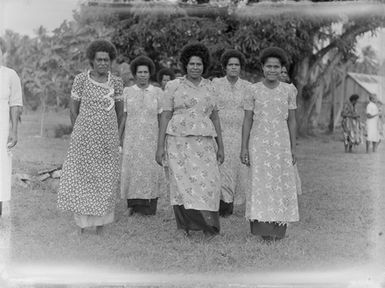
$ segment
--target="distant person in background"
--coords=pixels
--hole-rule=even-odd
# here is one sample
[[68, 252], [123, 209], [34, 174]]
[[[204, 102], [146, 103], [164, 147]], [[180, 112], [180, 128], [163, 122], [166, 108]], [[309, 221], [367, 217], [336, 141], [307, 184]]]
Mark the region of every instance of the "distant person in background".
[[160, 180], [162, 176], [162, 170], [157, 164], [155, 160], [152, 156], [156, 150], [160, 114], [162, 110], [160, 102], [164, 92], [159, 88], [154, 86], [149, 83], [150, 78], [155, 72], [155, 66], [152, 60], [145, 56], [139, 56], [131, 62], [131, 71], [135, 78], [136, 84], [130, 87], [125, 88], [123, 94], [125, 104], [124, 108], [123, 125], [121, 126], [120, 135], [123, 144], [123, 148], [121, 180], [121, 197], [127, 201], [128, 215], [135, 213], [139, 213], [143, 215], [155, 215], [157, 208], [157, 201], [160, 195]]
[[379, 136], [379, 143], [378, 141], [377, 147], [378, 149], [378, 145], [383, 141], [385, 136], [384, 133], [384, 106], [377, 98], [377, 102], [376, 104], [378, 108], [379, 112], [378, 126]]
[[367, 116], [366, 125], [367, 132], [366, 145], [366, 152], [370, 154], [370, 144], [372, 144], [372, 151], [376, 153], [377, 146], [380, 140], [380, 135], [378, 127], [379, 115], [379, 110], [376, 104], [377, 100], [377, 98], [375, 94], [371, 94], [369, 97], [369, 102], [366, 108], [366, 118]]
[[221, 125], [223, 132], [222, 136], [226, 153], [226, 159], [220, 167], [221, 177], [221, 190], [219, 214], [224, 217], [232, 214], [233, 210], [235, 195], [238, 198], [244, 198], [247, 179], [247, 169], [239, 162], [239, 153], [241, 146], [243, 114], [243, 104], [244, 98], [250, 89], [251, 83], [240, 78], [241, 69], [245, 67], [245, 58], [243, 54], [236, 50], [231, 49], [225, 51], [221, 57], [221, 63], [226, 75], [220, 78], [214, 78], [212, 82], [219, 96], [218, 104], [219, 114], [221, 121]]
[[175, 79], [175, 75], [173, 71], [170, 69], [166, 68], [162, 68], [158, 73], [157, 76], [157, 80], [163, 91], [165, 90], [165, 87], [167, 83], [168, 82]]
[[124, 88], [125, 87], [129, 87], [135, 84], [135, 80], [130, 69], [130, 65], [128, 63], [124, 62], [120, 64], [120, 76], [123, 81]]
[[123, 101], [122, 97], [123, 85], [121, 78], [112, 75], [110, 71], [112, 61], [116, 58], [117, 52], [115, 47], [111, 42], [104, 40], [95, 40], [89, 46], [86, 53], [92, 69], [75, 76], [71, 92], [71, 121], [73, 128], [67, 156], [64, 162], [58, 195], [58, 207], [64, 210], [74, 212], [75, 221], [79, 228], [79, 233], [83, 232], [85, 227], [96, 227], [96, 233], [101, 233], [104, 225], [113, 222], [120, 171], [119, 161], [120, 157], [119, 148], [119, 119], [123, 113]]
[[175, 78], [178, 78], [183, 77], [183, 74], [181, 70], [177, 68], [173, 70], [175, 71], [174, 72]]
[[22, 109], [23, 104], [22, 97], [22, 91], [20, 78], [14, 70], [5, 66], [5, 55], [7, 51], [7, 46], [5, 40], [0, 37], [0, 117], [0, 217], [2, 214], [2, 201], [9, 201], [11, 197], [11, 182], [12, 166], [11, 149], [14, 148], [18, 141], [18, 122]]
[[358, 146], [361, 142], [362, 138], [361, 133], [361, 125], [359, 119], [360, 117], [356, 110], [356, 104], [359, 98], [358, 94], [354, 94], [349, 97], [349, 101], [344, 104], [343, 110], [341, 113], [342, 119], [342, 123], [341, 123], [343, 131], [344, 140], [345, 152], [352, 152], [353, 146]]

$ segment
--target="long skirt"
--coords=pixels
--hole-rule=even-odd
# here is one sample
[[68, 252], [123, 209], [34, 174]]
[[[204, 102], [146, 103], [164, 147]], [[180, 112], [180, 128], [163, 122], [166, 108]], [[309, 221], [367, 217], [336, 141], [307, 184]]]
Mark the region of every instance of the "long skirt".
[[216, 148], [213, 137], [197, 136], [188, 136], [186, 137], [167, 135], [166, 144], [167, 163], [169, 168], [170, 190], [170, 201], [173, 206], [178, 228], [188, 230], [201, 230], [213, 233], [219, 233], [219, 219], [215, 220], [218, 216], [220, 197], [220, 189], [221, 189], [219, 168], [216, 157]]
[[128, 208], [132, 208], [133, 212], [145, 215], [156, 215], [158, 197], [153, 199], [127, 199]]
[[83, 215], [74, 214], [75, 222], [78, 227], [83, 228], [98, 226], [101, 226], [112, 223], [114, 220], [114, 211], [103, 216]]
[[287, 226], [286, 224], [281, 224], [274, 222], [262, 222], [260, 221], [256, 220], [254, 221], [250, 221], [250, 229], [252, 234], [254, 235], [258, 235], [263, 237], [267, 236], [274, 237], [278, 239], [281, 239], [285, 237]]

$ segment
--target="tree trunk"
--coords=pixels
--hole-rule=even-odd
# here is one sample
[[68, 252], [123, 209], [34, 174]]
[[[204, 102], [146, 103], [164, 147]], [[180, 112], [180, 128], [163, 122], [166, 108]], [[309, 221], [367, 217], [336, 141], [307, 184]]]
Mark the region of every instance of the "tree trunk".
[[45, 114], [46, 106], [46, 96], [47, 92], [46, 91], [46, 87], [43, 91], [42, 102], [41, 121], [40, 119], [40, 137], [43, 137], [44, 127]]
[[328, 127], [329, 132], [332, 133], [334, 132], [334, 127], [335, 129], [334, 122], [335, 124], [336, 106], [336, 98], [337, 100], [336, 93], [336, 84], [335, 73], [333, 73], [331, 80], [331, 106], [330, 119]]

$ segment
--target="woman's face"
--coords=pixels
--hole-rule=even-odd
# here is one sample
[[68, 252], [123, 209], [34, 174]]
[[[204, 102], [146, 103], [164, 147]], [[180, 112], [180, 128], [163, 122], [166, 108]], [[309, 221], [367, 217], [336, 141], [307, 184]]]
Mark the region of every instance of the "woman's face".
[[93, 63], [93, 69], [99, 74], [107, 74], [110, 69], [111, 63], [111, 61], [108, 53], [106, 52], [96, 52], [94, 60], [92, 61]]
[[163, 75], [162, 78], [161, 83], [162, 89], [164, 89], [167, 83], [167, 81], [168, 83], [171, 79], [170, 75]]
[[229, 59], [226, 68], [226, 75], [230, 77], [239, 77], [240, 71], [241, 71], [241, 67], [240, 62], [238, 58], [233, 57]]
[[262, 67], [263, 68], [263, 72], [266, 80], [274, 82], [275, 81], [279, 81], [281, 75], [282, 67], [282, 66], [279, 59], [274, 57], [268, 57]]
[[192, 56], [189, 61], [186, 68], [187, 75], [193, 79], [197, 79], [201, 77], [204, 68], [203, 63], [201, 58], [196, 56]]
[[135, 74], [136, 80], [138, 85], [143, 86], [147, 86], [149, 82], [150, 76], [149, 67], [144, 65], [141, 65], [137, 67], [136, 72], [136, 76]]
[[280, 79], [280, 81], [288, 83], [290, 82], [290, 77], [289, 79], [288, 73], [286, 67], [283, 66], [281, 70]]

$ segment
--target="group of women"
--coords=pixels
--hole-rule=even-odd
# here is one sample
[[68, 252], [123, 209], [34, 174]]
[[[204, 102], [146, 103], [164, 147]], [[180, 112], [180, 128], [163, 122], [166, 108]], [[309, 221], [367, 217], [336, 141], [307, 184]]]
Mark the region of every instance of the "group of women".
[[[281, 71], [288, 64], [285, 52], [278, 47], [266, 48], [260, 55], [264, 77], [263, 81], [253, 85], [239, 78], [240, 72], [245, 63], [243, 54], [235, 50], [226, 50], [220, 59], [227, 76], [210, 80], [204, 78], [209, 69], [211, 57], [208, 48], [200, 43], [188, 44], [182, 49], [179, 60], [186, 75], [172, 79], [176, 76], [166, 70], [158, 72], [158, 81], [163, 82], [162, 89], [150, 84], [150, 78], [155, 72], [155, 66], [152, 60], [145, 56], [139, 56], [132, 61], [130, 67], [135, 79], [135, 85], [123, 88], [122, 80], [112, 75], [109, 68], [116, 55], [116, 48], [108, 41], [100, 40], [92, 42], [87, 51], [91, 69], [76, 76], [73, 83], [71, 113], [73, 129], [67, 157], [63, 166], [58, 197], [58, 208], [73, 212], [80, 233], [87, 227], [95, 226], [98, 234], [104, 225], [113, 222], [116, 199], [120, 177], [121, 198], [126, 200], [128, 216], [134, 213], [149, 215], [156, 214], [161, 182], [165, 181], [177, 226], [187, 237], [194, 230], [203, 231], [206, 238], [211, 239], [220, 232], [219, 216], [232, 215], [234, 198], [238, 194], [246, 194], [246, 218], [250, 221], [252, 233], [266, 240], [283, 239], [288, 222], [299, 221], [294, 165], [296, 161], [295, 113], [296, 105], [296, 90], [294, 86], [281, 81]], [[122, 151], [120, 167], [119, 145]]]

